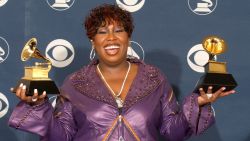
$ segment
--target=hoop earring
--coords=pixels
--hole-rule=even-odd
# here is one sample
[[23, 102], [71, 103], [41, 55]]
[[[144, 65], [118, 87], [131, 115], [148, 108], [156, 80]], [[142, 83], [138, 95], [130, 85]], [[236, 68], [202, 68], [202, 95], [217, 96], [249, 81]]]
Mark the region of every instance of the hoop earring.
[[89, 58], [90, 58], [91, 62], [95, 57], [95, 51], [94, 47], [92, 47]]
[[145, 55], [143, 47], [138, 43], [134, 41], [129, 41], [128, 51], [127, 54], [127, 58], [136, 58], [140, 59], [140, 58], [136, 52], [132, 49], [131, 43], [133, 43], [137, 45], [138, 47], [139, 45], [139, 47], [142, 51], [142, 59], [140, 60], [144, 61]]

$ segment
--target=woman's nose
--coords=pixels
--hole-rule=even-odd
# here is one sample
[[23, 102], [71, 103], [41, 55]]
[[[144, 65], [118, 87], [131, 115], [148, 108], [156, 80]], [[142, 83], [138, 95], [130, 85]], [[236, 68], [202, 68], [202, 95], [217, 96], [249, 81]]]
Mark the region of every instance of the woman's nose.
[[110, 42], [110, 40], [115, 40], [116, 38], [115, 34], [113, 33], [115, 32], [109, 32], [107, 38]]

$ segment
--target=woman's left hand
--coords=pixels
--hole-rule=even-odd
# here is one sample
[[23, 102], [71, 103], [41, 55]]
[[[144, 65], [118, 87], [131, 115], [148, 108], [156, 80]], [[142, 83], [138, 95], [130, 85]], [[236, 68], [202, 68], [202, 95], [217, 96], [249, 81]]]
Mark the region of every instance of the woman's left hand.
[[200, 92], [200, 96], [198, 98], [198, 102], [199, 106], [201, 106], [206, 104], [215, 102], [216, 100], [222, 97], [227, 96], [236, 92], [234, 91], [236, 90], [224, 91], [226, 88], [224, 87], [222, 87], [214, 93], [212, 93], [212, 86], [209, 86], [208, 91], [207, 89], [207, 93], [204, 93], [206, 92], [202, 89], [204, 88], [200, 88], [199, 90]]

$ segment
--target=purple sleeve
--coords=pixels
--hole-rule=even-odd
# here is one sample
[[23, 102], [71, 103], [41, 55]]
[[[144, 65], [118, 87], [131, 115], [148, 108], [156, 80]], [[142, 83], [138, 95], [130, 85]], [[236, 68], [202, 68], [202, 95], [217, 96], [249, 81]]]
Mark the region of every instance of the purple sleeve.
[[15, 108], [9, 120], [9, 126], [25, 131], [27, 131], [32, 133], [37, 134], [40, 136], [42, 140], [51, 141], [59, 140], [62, 141], [70, 141], [72, 138], [76, 131], [76, 127], [73, 119], [72, 110], [72, 106], [70, 102], [59, 103], [56, 108], [56, 113], [53, 112], [54, 110], [50, 103], [49, 103], [47, 99], [43, 104], [35, 106], [31, 106], [23, 102], [20, 102]]
[[199, 107], [197, 100], [198, 96], [197, 94], [193, 94], [189, 96], [187, 96], [183, 102], [183, 104], [182, 109], [180, 109], [175, 96], [171, 87], [166, 83], [164, 87], [164, 93], [162, 97], [161, 96], [162, 112], [162, 123], [160, 131], [162, 135], [164, 135], [168, 140], [173, 141], [179, 141], [184, 140], [188, 138], [193, 134], [199, 134], [205, 130], [214, 122], [214, 118], [211, 109], [210, 105], [206, 105], [202, 107]]
[[198, 102], [198, 94], [194, 93], [185, 98], [183, 106], [183, 111], [186, 118], [194, 134], [198, 135], [202, 133], [208, 128], [215, 122], [215, 120], [211, 104], [209, 104], [199, 107]]

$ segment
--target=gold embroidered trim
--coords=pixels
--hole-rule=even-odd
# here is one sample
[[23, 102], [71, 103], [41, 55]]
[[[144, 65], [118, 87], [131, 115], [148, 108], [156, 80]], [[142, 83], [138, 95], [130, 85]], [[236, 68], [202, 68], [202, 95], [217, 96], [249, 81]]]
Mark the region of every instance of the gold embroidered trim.
[[170, 102], [172, 100], [174, 92], [173, 94], [173, 90], [171, 90], [171, 93], [168, 101]]
[[105, 135], [102, 141], [107, 141], [107, 140], [110, 135], [112, 131], [113, 129], [114, 131], [114, 128], [117, 123], [119, 116], [114, 120], [114, 123], [113, 121], [112, 125]]
[[[107, 140], [111, 133], [114, 129], [115, 125], [116, 126], [118, 119], [119, 121], [119, 116], [117, 116], [117, 117], [112, 124], [112, 125], [105, 135], [102, 141], [107, 141]], [[133, 129], [130, 125], [125, 119], [125, 117], [124, 119], [122, 115], [121, 117], [122, 119], [127, 128], [128, 128], [133, 135], [136, 140], [136, 141], [140, 141], [140, 139]]]
[[134, 130], [126, 120], [126, 119], [122, 117], [122, 119], [127, 127], [133, 135], [135, 137], [136, 141], [140, 141], [140, 139]]

